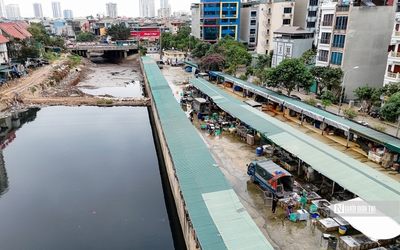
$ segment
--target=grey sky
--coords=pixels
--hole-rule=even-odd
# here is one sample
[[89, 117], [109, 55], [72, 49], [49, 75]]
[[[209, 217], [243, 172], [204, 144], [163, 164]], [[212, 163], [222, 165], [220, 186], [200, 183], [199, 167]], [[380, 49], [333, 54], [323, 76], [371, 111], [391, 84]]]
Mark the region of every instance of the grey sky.
[[[109, 2], [117, 3], [117, 7], [118, 15], [122, 16], [135, 17], [139, 16], [139, 0], [96, 0], [88, 0], [84, 1], [80, 0], [58, 0], [61, 4], [61, 11], [68, 9], [72, 10], [74, 17], [83, 16], [94, 15], [94, 16], [98, 13], [105, 13], [106, 6], [105, 4]], [[47, 17], [52, 17], [51, 0], [3, 0], [5, 5], [10, 4], [18, 4], [20, 9], [21, 17], [33, 17], [33, 3], [37, 2], [42, 4], [43, 15]], [[172, 11], [177, 11], [181, 10], [190, 11], [190, 7], [191, 3], [197, 3], [201, 0], [169, 0], [170, 6], [171, 4]], [[160, 5], [160, 0], [155, 0], [156, 11]]]

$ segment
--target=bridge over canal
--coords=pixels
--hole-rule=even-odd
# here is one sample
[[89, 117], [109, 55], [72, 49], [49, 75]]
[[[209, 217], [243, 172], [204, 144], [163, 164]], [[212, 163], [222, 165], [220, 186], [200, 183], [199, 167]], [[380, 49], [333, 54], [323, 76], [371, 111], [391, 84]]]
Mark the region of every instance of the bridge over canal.
[[86, 44], [77, 44], [69, 45], [67, 49], [69, 51], [84, 57], [90, 58], [91, 53], [93, 52], [102, 53], [107, 57], [113, 57], [126, 58], [128, 55], [128, 53], [138, 53], [138, 46], [135, 44], [124, 45], [110, 44], [98, 44], [88, 43]]

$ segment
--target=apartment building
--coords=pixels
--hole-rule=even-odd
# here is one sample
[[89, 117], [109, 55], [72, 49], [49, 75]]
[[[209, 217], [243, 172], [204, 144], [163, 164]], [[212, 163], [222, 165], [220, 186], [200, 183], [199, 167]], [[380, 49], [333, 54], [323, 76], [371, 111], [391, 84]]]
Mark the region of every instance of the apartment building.
[[275, 67], [279, 65], [281, 61], [287, 58], [300, 58], [304, 52], [311, 48], [313, 41], [312, 33], [309, 31], [297, 26], [283, 26], [274, 32], [274, 40], [273, 38], [274, 46], [274, 51], [271, 62], [271, 67]]
[[391, 41], [390, 45], [388, 49], [389, 51], [387, 60], [386, 71], [385, 70], [383, 85], [400, 82], [400, 12], [396, 12], [395, 16], [395, 20], [391, 37]]
[[200, 19], [201, 13], [200, 13], [202, 8], [200, 3], [192, 3], [191, 6], [190, 10], [191, 12], [191, 32], [193, 36], [199, 39], [201, 38], [200, 23]]
[[34, 15], [35, 18], [39, 19], [43, 18], [43, 14], [42, 7], [41, 3], [33, 3]]
[[[292, 26], [294, 22], [294, 16], [295, 0], [260, 0], [259, 8], [260, 12], [258, 23], [259, 23], [258, 30], [257, 50], [256, 50], [258, 54], [267, 54], [274, 49], [274, 45], [273, 40], [274, 34], [273, 32], [283, 26]], [[303, 2], [304, 5], [306, 1], [300, 1], [300, 5]]]
[[[323, 66], [340, 67], [345, 73], [345, 94], [344, 98], [347, 100], [354, 99], [354, 91], [357, 87], [366, 85], [378, 87], [382, 87], [383, 77], [387, 69], [387, 63], [388, 59], [387, 48], [391, 41], [396, 7], [393, 0], [355, 0], [352, 2], [337, 0], [325, 0], [320, 6], [319, 43], [318, 41], [316, 64], [318, 66]], [[352, 69], [358, 65], [357, 69], [347, 73], [348, 69]]]
[[[308, 0], [307, 3], [306, 9], [305, 22], [303, 27], [311, 33], [313, 34], [314, 40], [314, 41], [315, 46], [318, 42], [318, 32], [317, 34], [319, 23], [319, 15], [318, 17], [319, 11], [319, 5], [322, 0]], [[296, 6], [296, 10], [298, 8], [297, 4]], [[298, 16], [296, 12], [296, 17]]]
[[238, 41], [240, 32], [240, 0], [201, 0], [199, 12], [200, 16], [199, 20], [200, 24], [200, 39], [210, 42], [214, 43], [221, 39], [227, 35], [231, 36], [234, 40]]
[[241, 7], [240, 31], [240, 41], [247, 45], [249, 51], [255, 51], [257, 46], [258, 30], [258, 24], [257, 22], [259, 13], [258, 3], [253, 1], [249, 1], [247, 2], [242, 2]]

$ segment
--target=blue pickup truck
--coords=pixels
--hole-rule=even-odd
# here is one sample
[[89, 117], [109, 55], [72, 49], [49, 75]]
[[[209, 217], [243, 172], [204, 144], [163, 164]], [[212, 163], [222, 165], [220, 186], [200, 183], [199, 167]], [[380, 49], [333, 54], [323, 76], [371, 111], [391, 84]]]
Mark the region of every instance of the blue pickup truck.
[[247, 165], [247, 173], [250, 177], [250, 182], [257, 183], [267, 189], [273, 194], [277, 195], [278, 198], [280, 198], [293, 193], [294, 181], [294, 177], [287, 171], [275, 163], [271, 160], [263, 160], [259, 161], [254, 161]]

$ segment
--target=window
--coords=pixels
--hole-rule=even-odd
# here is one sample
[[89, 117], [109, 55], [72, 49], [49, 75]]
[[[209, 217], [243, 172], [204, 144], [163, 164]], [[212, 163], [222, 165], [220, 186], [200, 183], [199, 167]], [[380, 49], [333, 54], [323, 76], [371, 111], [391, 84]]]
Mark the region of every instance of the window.
[[347, 28], [347, 24], [348, 18], [347, 16], [338, 16], [340, 17], [336, 17], [335, 29], [344, 30], [348, 29]]
[[279, 54], [282, 54], [283, 50], [283, 46], [281, 44], [279, 47]]
[[316, 17], [317, 15], [317, 11], [309, 11], [308, 14], [309, 17]]
[[323, 44], [328, 44], [330, 43], [331, 33], [324, 33], [324, 31], [321, 35], [320, 43]]
[[284, 13], [288, 13], [286, 14], [291, 13], [292, 13], [292, 8], [290, 7], [286, 7], [288, 8], [284, 8]]
[[307, 28], [315, 28], [315, 22], [307, 22]]
[[284, 55], [288, 56], [286, 55], [291, 55], [291, 47], [286, 47], [286, 54]]
[[323, 19], [322, 26], [332, 26], [333, 18], [333, 14], [327, 14], [323, 16]]
[[319, 54], [318, 59], [320, 61], [326, 62], [328, 61], [328, 57], [329, 51], [325, 50], [319, 50]]
[[251, 20], [250, 23], [250, 25], [256, 25], [256, 21], [258, 20]]
[[270, 33], [270, 30], [268, 28], [267, 30], [267, 35], [271, 34]]
[[332, 52], [331, 57], [331, 61], [330, 59], [331, 64], [337, 65], [341, 65], [342, 61], [342, 53], [338, 52]]
[[345, 35], [334, 35], [333, 40], [332, 46], [335, 47], [342, 48], [344, 47], [345, 39]]
[[312, 6], [318, 6], [318, 0], [309, 0], [309, 5]]
[[250, 34], [255, 34], [256, 32], [256, 30], [254, 29], [250, 29]]
[[252, 11], [251, 13], [251, 17], [256, 17], [257, 16], [257, 12], [256, 11]]
[[255, 37], [250, 37], [249, 40], [250, 43], [254, 43], [255, 41]]
[[291, 19], [283, 19], [283, 25], [290, 25], [291, 23]]

